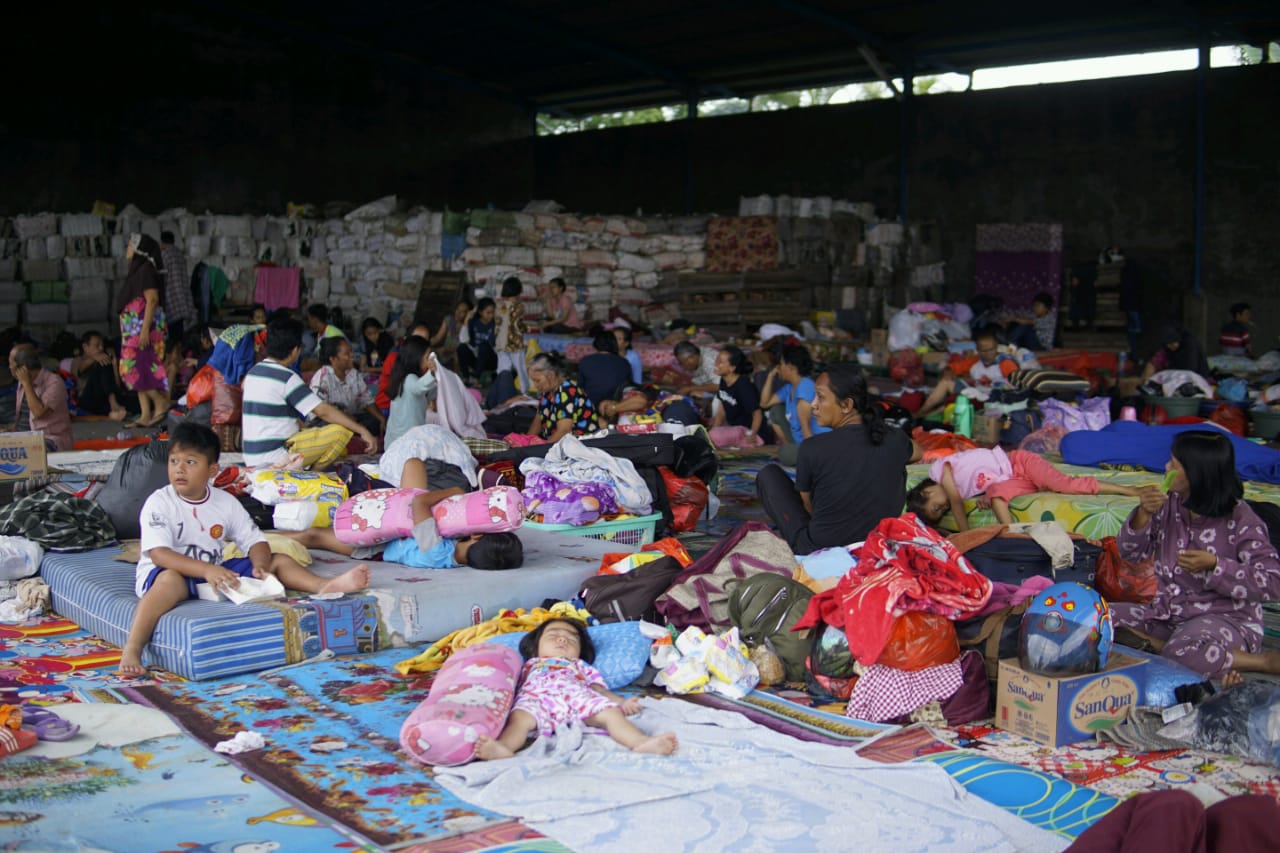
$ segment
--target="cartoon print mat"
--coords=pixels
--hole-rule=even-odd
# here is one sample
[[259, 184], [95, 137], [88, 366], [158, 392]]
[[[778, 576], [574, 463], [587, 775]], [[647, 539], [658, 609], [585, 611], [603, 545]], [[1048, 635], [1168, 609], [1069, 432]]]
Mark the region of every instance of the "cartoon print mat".
[[473, 807], [436, 786], [429, 770], [413, 765], [399, 749], [398, 736], [402, 722], [429, 691], [430, 677], [401, 678], [392, 667], [405, 657], [405, 650], [389, 650], [362, 657], [309, 664], [270, 675], [210, 682], [146, 686], [133, 691], [147, 703], [166, 712], [197, 739], [211, 745], [242, 730], [257, 731], [267, 740], [267, 749], [237, 755], [234, 760], [246, 771], [319, 813], [381, 846], [420, 844], [465, 832], [487, 830], [510, 821], [507, 817]]
[[77, 757], [23, 759], [21, 754], [0, 761], [0, 844], [4, 849], [126, 851], [251, 851], [292, 850], [353, 852], [369, 850], [323, 821], [306, 814], [226, 760], [184, 734], [151, 739], [118, 749], [100, 747]]

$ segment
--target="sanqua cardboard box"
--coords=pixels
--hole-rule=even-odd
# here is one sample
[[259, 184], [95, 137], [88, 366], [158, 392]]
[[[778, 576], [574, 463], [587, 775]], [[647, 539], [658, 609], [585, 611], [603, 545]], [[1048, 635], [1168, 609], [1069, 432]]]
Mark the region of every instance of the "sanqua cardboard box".
[[1119, 724], [1142, 699], [1145, 675], [1141, 669], [1148, 661], [1111, 653], [1106, 669], [1096, 673], [1057, 677], [1039, 675], [1022, 670], [1016, 659], [1000, 660], [997, 685], [998, 695], [995, 721], [998, 727], [1038, 742], [1055, 747], [1091, 738], [1097, 731]]

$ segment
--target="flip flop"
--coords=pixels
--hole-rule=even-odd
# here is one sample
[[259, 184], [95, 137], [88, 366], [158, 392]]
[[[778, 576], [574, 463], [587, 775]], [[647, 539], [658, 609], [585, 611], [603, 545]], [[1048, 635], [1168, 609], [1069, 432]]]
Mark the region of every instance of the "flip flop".
[[26, 705], [22, 707], [24, 725], [33, 727], [39, 740], [59, 742], [68, 740], [76, 735], [80, 729], [79, 725], [70, 723], [48, 709], [38, 706]]

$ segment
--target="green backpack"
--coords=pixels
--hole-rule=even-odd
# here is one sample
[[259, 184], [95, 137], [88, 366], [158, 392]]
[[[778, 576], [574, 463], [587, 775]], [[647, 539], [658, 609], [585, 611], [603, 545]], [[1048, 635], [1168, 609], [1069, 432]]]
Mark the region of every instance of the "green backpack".
[[729, 596], [729, 618], [738, 627], [741, 640], [752, 648], [766, 645], [784, 664], [787, 681], [803, 681], [805, 677], [805, 662], [812, 645], [809, 631], [792, 632], [790, 628], [801, 619], [813, 594], [807, 587], [783, 575], [771, 572], [759, 572], [735, 585]]

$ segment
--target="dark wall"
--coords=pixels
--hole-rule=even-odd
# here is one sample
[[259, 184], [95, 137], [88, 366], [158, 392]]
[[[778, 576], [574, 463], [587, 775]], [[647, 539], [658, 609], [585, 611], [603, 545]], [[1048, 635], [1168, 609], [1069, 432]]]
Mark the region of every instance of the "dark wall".
[[[41, 210], [88, 211], [95, 199], [136, 204], [148, 212], [180, 206], [199, 211], [283, 213], [286, 202], [366, 201], [387, 194], [446, 201], [453, 170], [439, 167], [466, 151], [530, 132], [527, 113], [516, 105], [438, 81], [424, 66], [386, 55], [364, 54], [347, 43], [308, 41], [300, 29], [272, 29], [266, 14], [229, 22], [232, 13], [214, 4], [186, 13], [127, 9], [74, 12], [78, 26], [58, 26], [55, 50], [46, 39], [14, 37], [6, 49], [10, 79], [22, 87], [22, 98], [0, 114], [0, 215]], [[207, 26], [201, 21], [209, 15], [224, 16]]]

